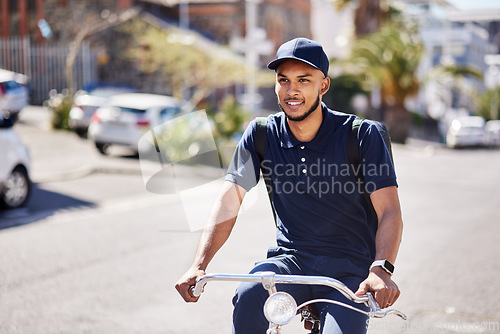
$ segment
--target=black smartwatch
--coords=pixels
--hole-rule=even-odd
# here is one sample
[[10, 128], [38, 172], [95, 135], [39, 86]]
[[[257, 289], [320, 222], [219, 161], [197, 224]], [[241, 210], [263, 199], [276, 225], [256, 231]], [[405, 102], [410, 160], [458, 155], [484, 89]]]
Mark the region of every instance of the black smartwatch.
[[381, 267], [390, 275], [392, 275], [394, 272], [394, 265], [387, 260], [385, 259], [383, 260], [377, 260], [373, 262], [369, 269], [370, 270], [374, 267], [380, 266]]

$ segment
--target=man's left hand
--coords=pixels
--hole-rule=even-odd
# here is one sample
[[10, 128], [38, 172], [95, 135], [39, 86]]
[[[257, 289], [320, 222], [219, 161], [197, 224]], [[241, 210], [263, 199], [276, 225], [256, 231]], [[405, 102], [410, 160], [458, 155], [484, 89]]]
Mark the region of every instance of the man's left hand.
[[362, 282], [360, 284], [358, 290], [354, 293], [358, 296], [371, 292], [379, 305], [383, 309], [392, 306], [396, 301], [400, 295], [400, 291], [398, 287], [395, 282], [391, 278], [391, 276], [380, 267], [374, 267], [370, 272], [367, 278]]

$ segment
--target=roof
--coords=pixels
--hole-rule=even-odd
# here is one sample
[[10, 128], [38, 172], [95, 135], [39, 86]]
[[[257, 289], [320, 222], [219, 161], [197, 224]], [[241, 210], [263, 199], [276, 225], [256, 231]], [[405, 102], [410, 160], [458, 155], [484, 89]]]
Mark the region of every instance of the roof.
[[169, 96], [156, 94], [138, 93], [128, 93], [126, 94], [121, 94], [113, 96], [110, 100], [110, 105], [138, 109], [145, 109], [156, 106], [175, 105], [180, 106], [180, 101], [173, 97]]
[[236, 3], [240, 1], [238, 0], [183, 0], [139, 0], [141, 1], [156, 4], [162, 5], [168, 7], [172, 7], [183, 4], [212, 4], [217, 3], [215, 4], [228, 3]]
[[500, 21], [500, 9], [495, 9], [491, 9], [471, 10], [455, 12], [450, 15], [450, 20], [453, 21], [463, 22], [472, 21], [480, 22], [483, 21], [487, 22], [490, 21]]
[[21, 84], [27, 84], [29, 80], [28, 76], [18, 73], [10, 71], [4, 69], [0, 69], [0, 81], [8, 81], [13, 80]]

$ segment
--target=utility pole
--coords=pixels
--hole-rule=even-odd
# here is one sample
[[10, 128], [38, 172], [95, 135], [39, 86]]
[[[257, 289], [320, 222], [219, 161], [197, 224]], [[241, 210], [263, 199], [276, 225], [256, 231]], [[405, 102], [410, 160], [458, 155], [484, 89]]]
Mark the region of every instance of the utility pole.
[[273, 50], [274, 46], [272, 42], [267, 39], [267, 35], [265, 30], [257, 26], [257, 2], [260, 0], [246, 0], [245, 12], [246, 34], [245, 38], [237, 37], [233, 38], [230, 43], [232, 48], [245, 54], [246, 64], [246, 78], [245, 93], [239, 98], [240, 102], [250, 110], [254, 116], [259, 112], [259, 106], [262, 101], [262, 96], [258, 93], [257, 86], [257, 70], [259, 67], [259, 55], [269, 55]]
[[180, 0], [179, 5], [179, 28], [181, 29], [188, 30], [190, 25], [189, 18], [189, 0]]
[[[189, 29], [190, 24], [189, 19], [189, 0], [180, 0], [179, 3], [179, 27], [184, 33], [188, 31]], [[189, 99], [189, 93], [187, 90], [186, 85], [186, 81], [183, 77], [182, 82], [182, 97], [183, 103]]]
[[246, 48], [245, 53], [247, 65], [247, 78], [245, 94], [251, 109], [253, 115], [257, 114], [257, 104], [260, 102], [257, 98], [256, 75], [256, 69], [258, 65], [258, 54], [253, 44], [257, 42], [256, 38], [257, 14], [257, 5], [256, 0], [246, 0]]

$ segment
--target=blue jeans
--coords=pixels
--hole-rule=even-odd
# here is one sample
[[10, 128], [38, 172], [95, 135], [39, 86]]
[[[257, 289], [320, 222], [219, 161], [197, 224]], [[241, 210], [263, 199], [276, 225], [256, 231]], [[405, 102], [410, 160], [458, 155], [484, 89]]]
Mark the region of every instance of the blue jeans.
[[[363, 269], [344, 258], [339, 259], [290, 250], [279, 247], [269, 249], [267, 260], [257, 263], [251, 272], [271, 271], [280, 274], [320, 276], [332, 277], [341, 281], [354, 291], [358, 289], [359, 284], [365, 279], [368, 273], [367, 268]], [[234, 308], [233, 317], [233, 334], [264, 334], [270, 325], [263, 314], [263, 305], [269, 294], [260, 283], [243, 282], [238, 286], [233, 301]], [[337, 305], [322, 303], [317, 306], [321, 319], [322, 333], [329, 334], [362, 334], [366, 333], [368, 317], [360, 313]], [[277, 291], [286, 291], [294, 297], [298, 305], [309, 300], [319, 298], [326, 298], [341, 301], [366, 311], [368, 309], [363, 305], [354, 303], [348, 300], [337, 290], [327, 287], [319, 286], [284, 284], [276, 284]]]

